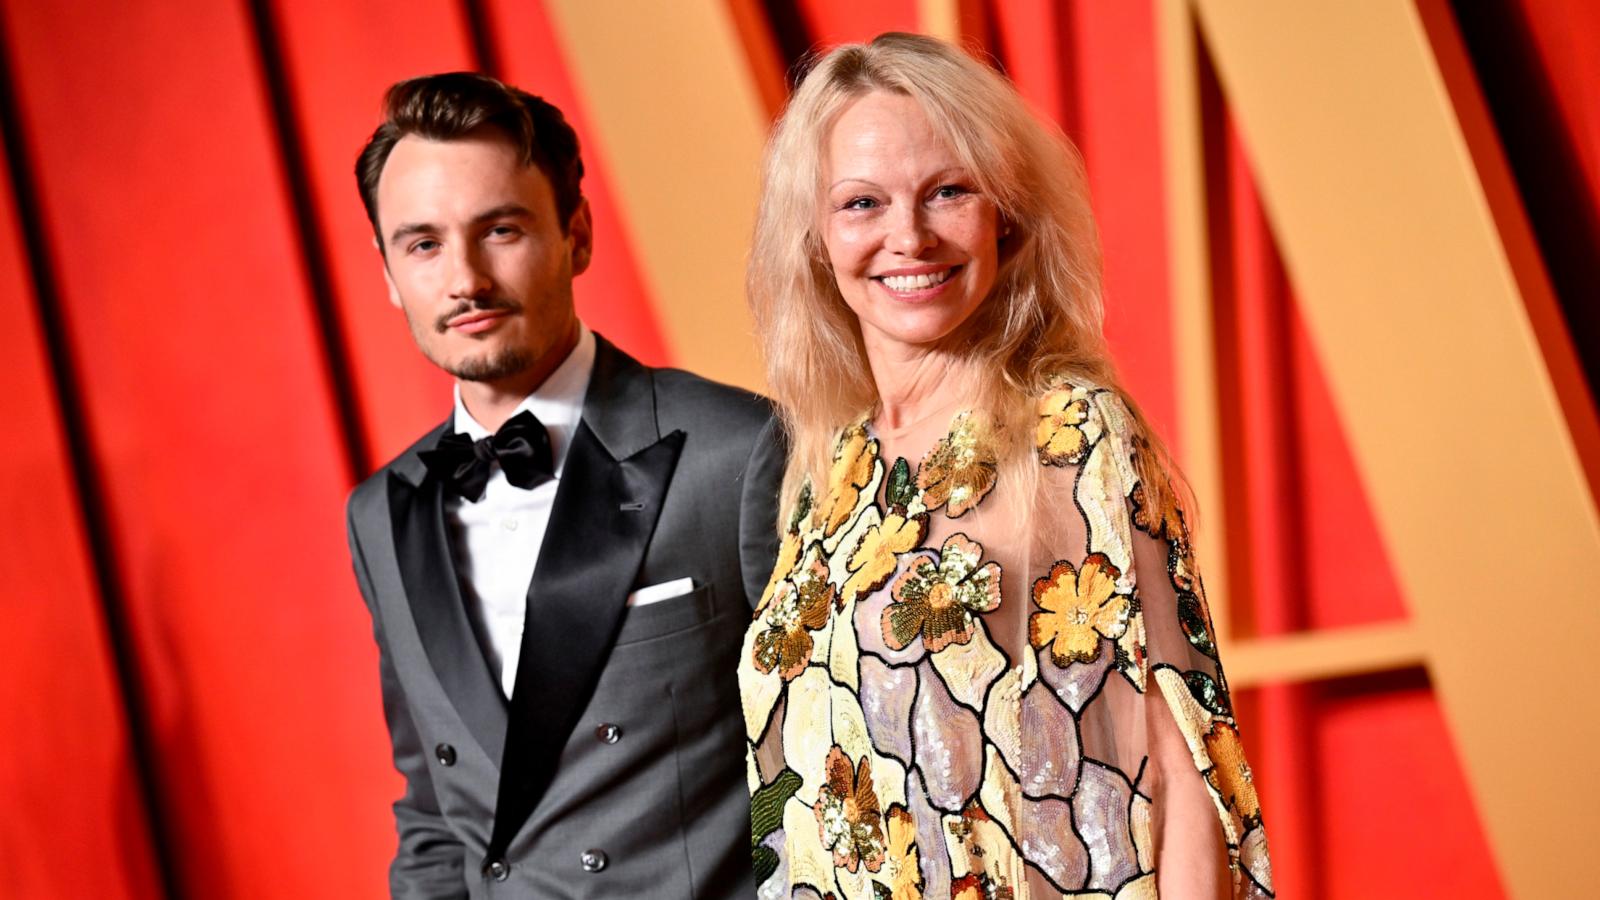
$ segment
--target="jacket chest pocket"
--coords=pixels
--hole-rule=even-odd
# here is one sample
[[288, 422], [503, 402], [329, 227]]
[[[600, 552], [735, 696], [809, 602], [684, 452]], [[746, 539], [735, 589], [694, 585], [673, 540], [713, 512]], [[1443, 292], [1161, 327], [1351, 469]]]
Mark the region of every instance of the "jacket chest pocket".
[[712, 620], [716, 613], [714, 585], [707, 583], [680, 595], [639, 606], [630, 606], [625, 613], [616, 641], [617, 646], [651, 640], [696, 627]]

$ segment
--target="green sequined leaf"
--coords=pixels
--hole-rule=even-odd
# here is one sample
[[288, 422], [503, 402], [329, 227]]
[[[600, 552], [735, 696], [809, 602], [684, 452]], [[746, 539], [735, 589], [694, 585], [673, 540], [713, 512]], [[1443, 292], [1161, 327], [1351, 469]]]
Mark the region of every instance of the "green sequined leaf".
[[1198, 598], [1194, 593], [1182, 592], [1178, 594], [1177, 611], [1181, 626], [1189, 642], [1199, 651], [1212, 658], [1216, 657], [1216, 649]]
[[751, 798], [752, 846], [756, 847], [761, 841], [781, 827], [783, 816], [783, 806], [801, 785], [802, 777], [791, 769], [785, 768], [774, 780], [758, 789]]
[[799, 532], [801, 525], [810, 513], [813, 504], [812, 487], [808, 477], [802, 484], [787, 528], [791, 534]]
[[1191, 670], [1182, 674], [1192, 696], [1208, 711], [1215, 715], [1227, 716], [1231, 715], [1231, 705], [1225, 689], [1216, 681], [1204, 673]]
[[763, 846], [756, 846], [752, 852], [752, 863], [756, 885], [763, 884], [777, 869], [780, 862], [778, 854], [770, 848]]
[[897, 459], [891, 470], [886, 495], [890, 508], [908, 508], [914, 498], [914, 492], [909, 464], [905, 458], [901, 457]]

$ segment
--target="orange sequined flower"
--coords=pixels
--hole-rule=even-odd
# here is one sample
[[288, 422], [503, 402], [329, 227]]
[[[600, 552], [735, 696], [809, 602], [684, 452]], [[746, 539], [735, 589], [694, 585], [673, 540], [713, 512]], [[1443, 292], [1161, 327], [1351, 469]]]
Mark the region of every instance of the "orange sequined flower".
[[755, 636], [752, 650], [753, 664], [765, 675], [777, 670], [783, 679], [792, 680], [802, 672], [808, 663], [814, 647], [811, 632], [826, 626], [836, 598], [834, 588], [827, 580], [827, 570], [819, 555], [818, 546], [813, 544], [793, 576], [779, 583], [763, 616], [766, 628]]
[[1207, 753], [1214, 765], [1207, 776], [1212, 785], [1223, 798], [1225, 805], [1231, 806], [1240, 817], [1247, 821], [1257, 818], [1261, 811], [1251, 769], [1246, 759], [1237, 730], [1225, 721], [1218, 720], [1203, 738]]
[[849, 602], [879, 589], [889, 580], [897, 565], [898, 554], [905, 553], [918, 545], [927, 531], [927, 514], [908, 517], [900, 513], [892, 513], [880, 521], [868, 526], [847, 558], [846, 567], [849, 574], [841, 593], [843, 602]]
[[878, 798], [874, 790], [869, 759], [865, 755], [855, 767], [840, 746], [834, 744], [825, 763], [826, 782], [819, 787], [818, 798], [813, 807], [819, 826], [822, 846], [832, 852], [835, 865], [854, 873], [863, 865], [871, 872], [880, 871], [887, 853]]
[[1014, 893], [1011, 887], [996, 883], [988, 873], [970, 873], [952, 881], [951, 886], [952, 900], [1012, 900]]
[[[1186, 532], [1175, 486], [1169, 482], [1160, 486], [1162, 490], [1149, 490], [1142, 476], [1130, 495], [1133, 508], [1132, 517], [1135, 527], [1160, 540], [1183, 543], [1186, 539]], [[1142, 469], [1140, 463], [1152, 453], [1149, 444], [1145, 437], [1134, 438], [1133, 461], [1136, 469]]]
[[868, 437], [864, 424], [857, 424], [847, 429], [840, 439], [829, 476], [827, 496], [814, 510], [814, 515], [819, 516], [825, 535], [830, 536], [849, 520], [859, 504], [861, 493], [872, 480], [878, 453], [878, 440]]
[[786, 535], [780, 546], [772, 573], [760, 599], [756, 610], [758, 614], [765, 610], [778, 585], [790, 576], [798, 563], [802, 540], [800, 534], [793, 533]]
[[891, 805], [886, 815], [888, 838], [888, 859], [891, 877], [890, 892], [891, 900], [921, 900], [925, 883], [920, 868], [920, 861], [917, 849], [915, 825], [912, 816], [903, 805]]
[[1014, 893], [1004, 874], [996, 874], [995, 869], [1004, 869], [1007, 838], [991, 817], [974, 799], [962, 811], [959, 820], [946, 824], [951, 836], [959, 839], [972, 871], [967, 875], [953, 881], [951, 885], [952, 900], [1012, 900]]
[[918, 466], [917, 480], [926, 508], [932, 510], [944, 506], [949, 517], [959, 517], [979, 503], [995, 485], [997, 476], [997, 459], [983, 427], [967, 412], [961, 412], [952, 422], [949, 433], [933, 447]]
[[1036, 446], [1042, 461], [1047, 465], [1062, 466], [1080, 463], [1088, 446], [1088, 439], [1079, 426], [1088, 420], [1090, 412], [1090, 400], [1086, 397], [1073, 398], [1073, 388], [1061, 387], [1047, 393], [1038, 403], [1039, 420], [1036, 430]]
[[1063, 668], [1074, 662], [1090, 662], [1099, 657], [1101, 636], [1115, 640], [1126, 631], [1131, 611], [1130, 596], [1117, 593], [1116, 583], [1121, 573], [1104, 554], [1095, 553], [1086, 558], [1080, 570], [1065, 561], [1057, 562], [1048, 575], [1035, 581], [1033, 588], [1033, 600], [1043, 611], [1031, 614], [1029, 622], [1030, 644], [1037, 649], [1050, 645], [1052, 662]]
[[919, 552], [891, 589], [892, 602], [882, 612], [883, 639], [890, 649], [901, 651], [920, 635], [928, 652], [937, 653], [950, 644], [967, 644], [975, 632], [975, 615], [999, 608], [1001, 571], [997, 562], [980, 565], [983, 551], [982, 546], [957, 533], [946, 540], [937, 558], [925, 551]]

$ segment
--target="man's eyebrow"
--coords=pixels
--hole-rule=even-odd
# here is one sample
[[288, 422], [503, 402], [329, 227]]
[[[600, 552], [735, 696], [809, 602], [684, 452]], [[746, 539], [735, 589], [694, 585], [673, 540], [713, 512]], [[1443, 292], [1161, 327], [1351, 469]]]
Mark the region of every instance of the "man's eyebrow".
[[[509, 203], [486, 210], [476, 215], [471, 219], [470, 224], [477, 225], [498, 219], [513, 218], [532, 218], [533, 214], [527, 207], [516, 203]], [[438, 232], [440, 227], [432, 223], [405, 223], [396, 227], [391, 233], [389, 240], [390, 246], [397, 245], [407, 238], [420, 234], [430, 234]]]
[[515, 203], [508, 203], [485, 211], [473, 217], [472, 224], [480, 224], [487, 221], [505, 218], [533, 218], [533, 213], [523, 205]]
[[405, 239], [416, 234], [429, 234], [437, 231], [437, 226], [430, 223], [406, 223], [396, 227], [391, 233], [388, 241], [391, 246], [400, 244]]

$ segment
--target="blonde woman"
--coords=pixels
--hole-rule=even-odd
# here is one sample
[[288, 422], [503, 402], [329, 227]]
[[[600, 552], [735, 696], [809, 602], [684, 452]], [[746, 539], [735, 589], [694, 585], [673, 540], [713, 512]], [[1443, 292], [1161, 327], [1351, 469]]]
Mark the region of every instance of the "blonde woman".
[[1258, 800], [1242, 753], [1179, 498], [1160, 443], [1118, 386], [1101, 334], [1100, 258], [1081, 165], [1061, 134], [1031, 115], [1006, 79], [948, 45], [922, 36], [891, 34], [828, 52], [799, 86], [771, 140], [748, 285], [774, 392], [792, 437], [779, 560], [746, 637], [739, 674], [748, 739], [756, 873], [763, 897], [1034, 898], [1080, 893], [1109, 898], [1271, 896], [1271, 874]]

